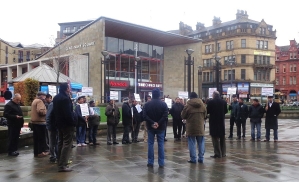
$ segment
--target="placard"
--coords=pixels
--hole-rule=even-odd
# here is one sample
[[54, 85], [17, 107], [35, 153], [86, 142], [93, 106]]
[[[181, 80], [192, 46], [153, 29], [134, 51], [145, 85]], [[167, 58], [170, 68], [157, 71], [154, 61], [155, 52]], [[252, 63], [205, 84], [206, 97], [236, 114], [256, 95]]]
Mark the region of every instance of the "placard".
[[229, 95], [231, 95], [236, 94], [237, 88], [235, 87], [229, 87], [227, 93]]
[[140, 95], [135, 93], [134, 92], [134, 97], [136, 101], [141, 102]]
[[57, 86], [52, 85], [48, 85], [48, 92], [53, 98], [56, 94], [57, 96], [56, 87]]
[[142, 110], [141, 106], [142, 105], [138, 104], [134, 107], [137, 109], [137, 110], [139, 114]]
[[89, 96], [93, 96], [93, 88], [91, 87], [82, 87], [82, 95]]
[[89, 107], [93, 110], [94, 114], [95, 115], [101, 116], [100, 115], [100, 108], [98, 107]]
[[110, 100], [118, 100], [118, 91], [110, 91]]
[[88, 104], [86, 103], [82, 104], [78, 104], [80, 105], [81, 113], [83, 117], [86, 116], [90, 115], [89, 114], [89, 111]]
[[182, 91], [178, 91], [178, 96], [179, 98], [188, 99], [188, 92]]
[[166, 98], [165, 99], [165, 103], [167, 104], [168, 108], [171, 108], [172, 106], [172, 99]]
[[271, 88], [272, 87], [268, 88], [263, 87], [262, 90], [262, 96], [273, 96], [273, 87]]
[[218, 88], [209, 88], [209, 98], [213, 98], [213, 92], [218, 90], [216, 89]]

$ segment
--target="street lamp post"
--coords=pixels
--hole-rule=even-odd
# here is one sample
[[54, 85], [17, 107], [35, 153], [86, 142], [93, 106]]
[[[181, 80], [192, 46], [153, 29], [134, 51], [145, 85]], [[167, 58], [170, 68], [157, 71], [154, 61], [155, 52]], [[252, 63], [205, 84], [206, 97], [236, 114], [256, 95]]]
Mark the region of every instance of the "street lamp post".
[[138, 89], [137, 91], [138, 84], [138, 80], [137, 76], [138, 74], [137, 70], [138, 66], [138, 61], [140, 61], [140, 57], [135, 57], [135, 93], [137, 93]]
[[216, 74], [215, 78], [216, 80], [216, 85], [217, 91], [221, 92], [220, 91], [220, 87], [219, 80], [220, 74], [219, 76], [220, 72], [219, 74], [220, 68], [220, 62], [219, 62], [221, 58], [220, 56], [216, 56], [214, 57], [216, 64], [215, 70]]
[[[104, 103], [106, 103], [108, 99], [108, 97], [110, 94], [110, 85], [109, 74], [108, 75], [108, 86], [105, 84], [107, 84], [106, 81], [106, 71], [107, 69], [106, 64], [110, 63], [109, 62], [108, 60], [107, 62], [107, 58], [109, 58], [109, 53], [107, 51], [103, 51], [101, 52], [104, 57], [104, 61], [102, 61], [102, 64], [104, 64]], [[109, 73], [109, 69], [108, 72]]]
[[202, 98], [202, 66], [200, 66], [202, 65], [198, 66], [198, 92], [199, 98], [203, 99]]
[[231, 69], [230, 71], [231, 75], [231, 81], [230, 79], [231, 83], [231, 87], [233, 87], [233, 82], [232, 84], [233, 80], [232, 73], [233, 69], [232, 71], [233, 64], [234, 66], [236, 63], [235, 59], [235, 55], [234, 54], [230, 60], [229, 59], [227, 63], [230, 65]]
[[193, 61], [191, 59], [191, 54], [195, 51], [191, 49], [187, 49], [186, 52], [188, 54], [188, 58], [189, 59], [185, 60], [185, 65], [187, 65], [187, 86], [188, 96], [190, 96], [191, 90], [191, 65], [193, 65]]

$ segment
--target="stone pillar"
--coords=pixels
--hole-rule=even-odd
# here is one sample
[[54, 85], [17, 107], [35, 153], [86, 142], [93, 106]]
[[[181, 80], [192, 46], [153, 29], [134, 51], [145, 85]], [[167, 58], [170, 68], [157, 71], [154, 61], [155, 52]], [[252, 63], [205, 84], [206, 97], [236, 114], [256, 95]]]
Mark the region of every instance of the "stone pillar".
[[22, 74], [22, 68], [19, 64], [17, 67], [17, 77], [21, 76]]
[[12, 67], [7, 67], [7, 82], [10, 82], [12, 79]]

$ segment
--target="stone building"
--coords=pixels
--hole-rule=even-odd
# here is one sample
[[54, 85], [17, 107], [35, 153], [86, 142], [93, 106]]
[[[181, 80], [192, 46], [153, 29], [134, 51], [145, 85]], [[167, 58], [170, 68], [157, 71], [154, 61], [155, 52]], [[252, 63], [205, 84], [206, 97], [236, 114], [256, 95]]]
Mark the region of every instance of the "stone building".
[[[60, 42], [54, 47], [29, 64], [18, 64], [4, 67], [0, 67], [0, 70], [8, 72], [7, 80], [11, 80], [10, 73], [16, 71], [20, 76], [22, 67], [31, 68], [42, 63], [46, 63], [51, 66], [58, 67], [57, 62], [52, 60], [58, 60], [61, 62], [67, 60], [62, 70], [64, 74], [88, 87], [93, 87], [94, 98], [100, 101], [104, 102], [111, 90], [118, 93], [119, 102], [123, 97], [132, 97], [135, 89], [135, 63], [137, 60], [137, 91], [142, 98], [149, 94], [153, 88], [157, 87], [161, 89], [163, 95], [169, 95], [173, 98], [178, 96], [178, 91], [184, 91], [186, 83], [186, 74], [184, 70], [185, 65], [184, 58], [187, 57], [186, 49], [190, 48], [194, 50], [192, 57], [194, 57], [194, 66], [199, 66], [201, 59], [201, 40], [191, 37], [179, 35], [150, 28], [105, 17], [100, 17], [73, 33]], [[197, 91], [198, 81], [195, 71], [192, 71], [193, 78], [192, 85], [193, 90]], [[102, 51], [106, 51], [107, 56], [102, 56]]]
[[[190, 31], [190, 26], [186, 25], [184, 27], [182, 22], [180, 22], [180, 31], [170, 31], [176, 33], [182, 33], [190, 37], [202, 39], [202, 57], [201, 64], [203, 67], [203, 97], [208, 97], [208, 89], [212, 87], [216, 87], [216, 73], [215, 75], [216, 64], [215, 57], [218, 56], [220, 65], [219, 74], [219, 89], [225, 97], [228, 87], [237, 87], [237, 93], [239, 97], [246, 98], [252, 98], [256, 97], [261, 98], [261, 87], [269, 87], [274, 88], [275, 74], [274, 65], [275, 67], [275, 50], [276, 30], [273, 30], [273, 26], [268, 24], [264, 20], [258, 21], [249, 19], [246, 11], [238, 10], [236, 15], [236, 19], [226, 22], [222, 22], [220, 17], [213, 17], [212, 26], [207, 27], [202, 23], [198, 22], [196, 26], [196, 30]], [[187, 30], [182, 30], [186, 26]]]
[[280, 98], [284, 100], [293, 100], [291, 101], [297, 100], [299, 89], [299, 84], [297, 81], [298, 76], [297, 67], [299, 60], [299, 47], [296, 41], [294, 40], [290, 40], [290, 45], [284, 46], [276, 46], [276, 59], [275, 64], [276, 68], [275, 89], [276, 92], [280, 92]]

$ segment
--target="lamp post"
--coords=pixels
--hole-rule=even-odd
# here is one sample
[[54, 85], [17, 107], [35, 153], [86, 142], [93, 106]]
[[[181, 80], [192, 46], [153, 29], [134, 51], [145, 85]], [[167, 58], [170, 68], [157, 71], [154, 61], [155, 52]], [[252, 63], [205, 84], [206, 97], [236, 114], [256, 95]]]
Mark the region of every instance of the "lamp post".
[[[110, 94], [110, 85], [109, 74], [108, 75], [108, 86], [105, 84], [107, 84], [106, 81], [106, 69], [107, 71], [106, 64], [110, 63], [109, 62], [108, 60], [107, 62], [107, 58], [109, 58], [109, 54], [108, 52], [104, 50], [104, 51], [101, 52], [104, 57], [104, 61], [102, 61], [102, 64], [104, 64], [104, 103], [106, 103], [108, 99], [108, 97]], [[109, 73], [109, 69], [108, 72]]]
[[198, 66], [198, 94], [200, 99], [202, 99], [202, 66], [200, 66], [202, 65]]
[[140, 61], [140, 57], [135, 57], [135, 85], [134, 83], [135, 87], [135, 92], [133, 92], [137, 94], [138, 80], [137, 76], [138, 74], [137, 69], [138, 65], [138, 61]]
[[231, 71], [231, 80], [230, 78], [231, 83], [231, 87], [233, 87], [233, 83], [231, 82], [233, 82], [232, 71], [232, 66], [236, 64], [235, 57], [235, 55], [232, 55], [231, 60], [230, 58], [227, 62], [227, 64], [229, 64], [231, 68], [230, 73]]
[[216, 78], [216, 85], [217, 91], [221, 92], [220, 91], [219, 78], [220, 77], [219, 73], [220, 69], [220, 62], [218, 61], [222, 58], [219, 56], [214, 56], [216, 57], [212, 57], [215, 59], [216, 65], [215, 69], [216, 73], [215, 80]]
[[187, 65], [187, 86], [188, 96], [190, 96], [191, 90], [191, 65], [193, 65], [193, 61], [191, 59], [191, 54], [195, 51], [192, 49], [187, 49], [186, 52], [188, 54], [188, 58], [189, 59], [185, 60], [185, 65]]

